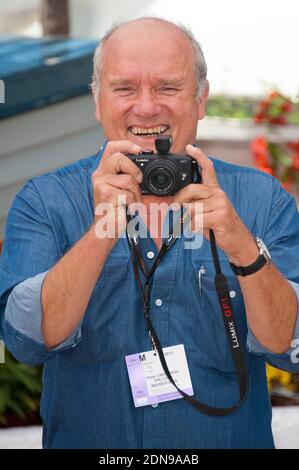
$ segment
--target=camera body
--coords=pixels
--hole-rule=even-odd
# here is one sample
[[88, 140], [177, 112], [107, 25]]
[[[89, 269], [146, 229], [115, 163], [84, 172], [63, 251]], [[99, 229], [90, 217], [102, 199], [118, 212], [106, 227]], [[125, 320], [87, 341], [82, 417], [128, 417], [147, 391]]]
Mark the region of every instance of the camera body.
[[145, 150], [140, 154], [127, 154], [128, 158], [136, 164], [143, 174], [143, 180], [140, 186], [142, 194], [146, 195], [165, 196], [173, 195], [186, 186], [194, 182], [194, 174], [196, 170], [200, 180], [197, 162], [189, 156], [182, 154], [174, 154], [169, 151], [172, 143], [172, 139], [170, 135], [162, 135], [155, 139], [156, 153], [151, 150]]

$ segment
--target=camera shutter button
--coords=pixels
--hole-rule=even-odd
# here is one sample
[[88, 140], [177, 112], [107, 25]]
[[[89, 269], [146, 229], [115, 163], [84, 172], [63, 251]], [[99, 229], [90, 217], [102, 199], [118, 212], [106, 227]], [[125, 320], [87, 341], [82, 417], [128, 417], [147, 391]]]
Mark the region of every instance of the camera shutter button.
[[146, 149], [142, 151], [142, 155], [150, 155], [154, 154], [154, 151], [152, 150]]

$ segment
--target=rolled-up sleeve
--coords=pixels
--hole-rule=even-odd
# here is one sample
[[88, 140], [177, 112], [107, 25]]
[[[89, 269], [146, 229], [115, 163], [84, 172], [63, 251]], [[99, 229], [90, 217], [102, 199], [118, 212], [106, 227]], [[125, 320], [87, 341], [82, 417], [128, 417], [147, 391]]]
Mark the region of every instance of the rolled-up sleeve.
[[[255, 337], [250, 329], [248, 330], [247, 341], [247, 347], [250, 352], [259, 355], [264, 356], [267, 362], [271, 365], [277, 368], [291, 372], [299, 372], [299, 308], [297, 314], [297, 318], [295, 326], [293, 338], [290, 344], [290, 347], [287, 352], [281, 355], [273, 353], [263, 346]], [[297, 303], [299, 306], [299, 285], [291, 281], [289, 281], [295, 291], [297, 298]]]
[[8, 214], [3, 249], [0, 259], [0, 336], [8, 350], [20, 361], [32, 365], [43, 363], [61, 350], [76, 345], [80, 338], [80, 328], [73, 333], [67, 340], [56, 348], [49, 350], [45, 347], [41, 330], [41, 291], [43, 281], [47, 273], [61, 257], [57, 237], [53, 230], [33, 179], [28, 182], [17, 195]]
[[[44, 362], [48, 357], [50, 352], [59, 352], [76, 346], [81, 338], [81, 329], [79, 325], [72, 334], [56, 347], [49, 350], [46, 349], [42, 332], [42, 317], [41, 294], [43, 282], [48, 271], [46, 271], [24, 281], [17, 285], [12, 291], [8, 298], [4, 316], [3, 329], [8, 348], [15, 349], [15, 353], [24, 359], [25, 356], [28, 362], [34, 362], [34, 356], [39, 356], [39, 362]], [[15, 347], [15, 338], [18, 337], [18, 353]], [[28, 340], [30, 343], [30, 348], [28, 348]]]
[[[299, 218], [297, 206], [294, 197], [287, 193], [278, 182], [275, 182], [274, 187], [272, 207], [265, 235], [264, 240], [270, 252], [273, 263], [285, 277], [293, 288], [297, 297], [297, 304], [299, 307]], [[292, 340], [288, 351], [283, 354], [276, 354], [270, 351], [261, 344], [256, 338], [250, 329], [248, 330], [247, 341], [247, 348], [251, 353], [263, 356], [267, 362], [275, 367], [291, 372], [299, 372], [299, 312], [297, 312], [297, 319]], [[289, 308], [286, 304], [285, 309]]]

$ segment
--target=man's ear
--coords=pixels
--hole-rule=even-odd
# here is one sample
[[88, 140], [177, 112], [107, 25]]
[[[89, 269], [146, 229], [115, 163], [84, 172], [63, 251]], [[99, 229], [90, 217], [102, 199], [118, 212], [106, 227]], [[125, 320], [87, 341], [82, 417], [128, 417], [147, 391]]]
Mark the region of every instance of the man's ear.
[[100, 110], [99, 101], [99, 95], [98, 90], [94, 81], [92, 81], [91, 86], [90, 84], [95, 104], [95, 117], [96, 119], [100, 124], [101, 120]]
[[198, 106], [198, 120], [200, 120], [204, 118], [205, 114], [205, 108], [206, 102], [208, 98], [209, 92], [209, 83], [207, 79], [206, 78], [203, 91], [199, 99]]

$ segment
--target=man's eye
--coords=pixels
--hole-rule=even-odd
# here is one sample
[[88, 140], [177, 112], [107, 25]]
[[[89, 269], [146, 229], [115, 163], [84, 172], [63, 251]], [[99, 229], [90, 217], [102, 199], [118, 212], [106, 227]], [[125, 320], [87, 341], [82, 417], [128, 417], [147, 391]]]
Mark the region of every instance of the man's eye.
[[174, 93], [178, 91], [178, 89], [173, 87], [164, 87], [159, 90], [159, 91], [163, 93]]
[[118, 88], [113, 91], [120, 92], [124, 92], [124, 93], [128, 92], [132, 92], [134, 90], [131, 88], [121, 87], [123, 88]]

